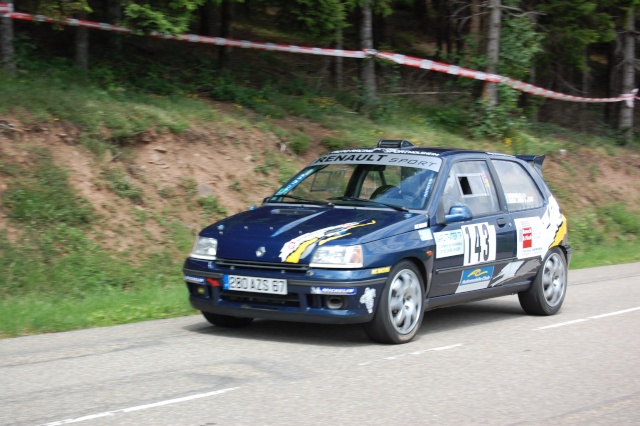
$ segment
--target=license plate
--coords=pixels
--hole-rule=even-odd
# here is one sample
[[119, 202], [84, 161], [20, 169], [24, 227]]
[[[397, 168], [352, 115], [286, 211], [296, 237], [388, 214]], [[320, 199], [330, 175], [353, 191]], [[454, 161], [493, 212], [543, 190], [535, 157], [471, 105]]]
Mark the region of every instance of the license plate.
[[226, 290], [231, 290], [256, 293], [279, 294], [287, 294], [287, 281], [283, 279], [274, 279], [254, 277], [229, 275], [223, 275], [223, 288]]

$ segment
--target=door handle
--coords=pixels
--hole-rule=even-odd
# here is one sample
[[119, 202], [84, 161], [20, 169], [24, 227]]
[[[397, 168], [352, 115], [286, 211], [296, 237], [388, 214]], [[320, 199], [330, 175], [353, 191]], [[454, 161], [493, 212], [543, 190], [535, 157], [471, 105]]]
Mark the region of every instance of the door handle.
[[501, 217], [496, 220], [496, 222], [499, 227], [503, 227], [507, 224], [507, 220], [506, 219]]

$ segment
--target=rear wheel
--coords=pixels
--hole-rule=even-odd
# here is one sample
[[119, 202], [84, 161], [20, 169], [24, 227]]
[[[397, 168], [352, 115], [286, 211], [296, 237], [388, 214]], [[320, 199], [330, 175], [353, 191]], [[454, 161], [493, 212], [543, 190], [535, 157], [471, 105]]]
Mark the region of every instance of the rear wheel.
[[376, 312], [372, 321], [363, 325], [365, 331], [369, 338], [377, 342], [399, 344], [411, 341], [419, 329], [423, 317], [424, 285], [419, 272], [413, 263], [403, 260], [392, 269], [381, 296]]
[[233, 328], [237, 328], [246, 326], [250, 324], [253, 320], [253, 318], [239, 317], [229, 316], [225, 315], [215, 314], [203, 311], [202, 313], [206, 320], [213, 325], [221, 327]]
[[555, 246], [546, 256], [542, 266], [528, 291], [517, 293], [521, 306], [527, 313], [535, 315], [552, 315], [558, 312], [563, 302], [566, 293], [567, 283], [567, 265], [563, 252]]

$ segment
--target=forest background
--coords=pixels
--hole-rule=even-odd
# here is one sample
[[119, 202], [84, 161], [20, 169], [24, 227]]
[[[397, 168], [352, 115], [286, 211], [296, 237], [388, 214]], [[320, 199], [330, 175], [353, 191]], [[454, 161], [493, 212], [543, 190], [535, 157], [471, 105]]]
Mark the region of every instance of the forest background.
[[13, 10], [61, 20], [72, 18], [122, 25], [135, 31], [126, 35], [80, 27], [0, 18], [0, 237], [0, 337], [191, 314], [179, 269], [197, 231], [208, 222], [259, 203], [313, 157], [330, 149], [372, 145], [379, 139], [408, 139], [416, 144], [473, 148], [514, 153], [547, 154], [544, 173], [569, 219], [572, 242], [576, 250], [573, 268], [640, 259], [640, 160], [635, 109], [622, 102], [593, 103], [557, 101], [522, 93], [503, 85], [406, 67], [376, 58], [355, 59], [208, 46], [149, 37], [151, 33], [201, 35], [337, 49], [391, 51], [509, 77], [561, 93], [590, 98], [615, 98], [636, 88], [636, 8], [640, 1], [380, 0], [293, 0], [43, 1], [14, 1]]

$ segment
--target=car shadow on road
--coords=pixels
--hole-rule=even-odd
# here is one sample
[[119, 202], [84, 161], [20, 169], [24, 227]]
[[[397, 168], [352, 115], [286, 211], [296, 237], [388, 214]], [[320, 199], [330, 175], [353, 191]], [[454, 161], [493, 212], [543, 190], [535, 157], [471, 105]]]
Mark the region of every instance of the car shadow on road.
[[[207, 335], [236, 339], [246, 339], [314, 345], [348, 347], [367, 346], [373, 344], [368, 338], [360, 325], [335, 325], [303, 323], [256, 319], [249, 326], [241, 328], [226, 328], [210, 325], [203, 317], [201, 322], [183, 327], [186, 330]], [[463, 328], [504, 321], [509, 321], [526, 316], [515, 298], [503, 298], [465, 304], [426, 312], [421, 328], [416, 337], [426, 337], [430, 334], [435, 334]]]

